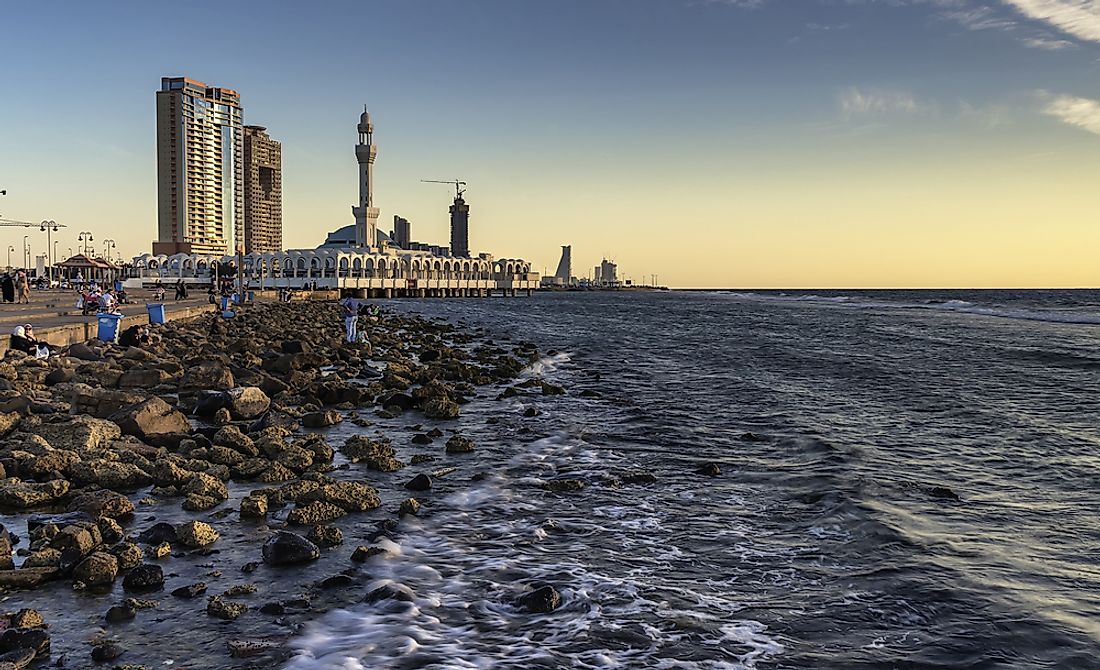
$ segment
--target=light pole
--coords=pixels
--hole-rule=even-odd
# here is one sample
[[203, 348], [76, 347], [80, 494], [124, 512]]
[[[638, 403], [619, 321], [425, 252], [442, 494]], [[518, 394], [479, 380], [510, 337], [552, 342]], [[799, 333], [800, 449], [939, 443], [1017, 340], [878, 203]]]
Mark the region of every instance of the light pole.
[[7, 266], [10, 271], [12, 269], [11, 262], [11, 253], [15, 250], [14, 246], [9, 245], [8, 249], [7, 260]]
[[90, 244], [94, 239], [91, 232], [87, 231], [81, 231], [78, 236], [78, 240], [81, 244], [82, 253], [86, 255], [89, 253]]
[[115, 248], [115, 241], [112, 239], [108, 239], [103, 241], [105, 250], [104, 255], [105, 259], [109, 264], [111, 261], [111, 249]]
[[[56, 253], [55, 244], [52, 240], [52, 232], [57, 232], [59, 228], [54, 220], [42, 220], [39, 231], [47, 233], [47, 274], [48, 280], [52, 285], [53, 271], [53, 263], [56, 262]], [[54, 252], [51, 254], [51, 249]]]
[[23, 260], [23, 269], [27, 271], [29, 264], [29, 235], [24, 235]]

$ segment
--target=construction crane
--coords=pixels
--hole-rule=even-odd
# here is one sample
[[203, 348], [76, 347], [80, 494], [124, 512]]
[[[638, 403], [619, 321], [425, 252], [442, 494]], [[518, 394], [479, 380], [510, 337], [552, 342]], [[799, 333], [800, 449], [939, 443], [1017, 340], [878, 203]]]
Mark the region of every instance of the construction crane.
[[422, 183], [430, 183], [453, 184], [456, 189], [456, 198], [460, 198], [465, 191], [462, 187], [466, 186], [466, 182], [463, 181], [457, 180], [421, 180]]

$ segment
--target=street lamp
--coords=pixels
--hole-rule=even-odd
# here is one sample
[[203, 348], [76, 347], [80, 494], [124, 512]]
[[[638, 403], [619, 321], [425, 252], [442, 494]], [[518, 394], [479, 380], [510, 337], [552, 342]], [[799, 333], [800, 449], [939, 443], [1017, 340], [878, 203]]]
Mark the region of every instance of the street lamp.
[[11, 253], [15, 250], [14, 246], [9, 245], [8, 250], [7, 259], [7, 266], [9, 270], [12, 269], [11, 262]]
[[23, 269], [26, 270], [29, 265], [29, 235], [24, 235], [24, 245], [23, 252], [24, 256], [23, 261]]
[[103, 240], [104, 246], [104, 254], [105, 258], [109, 261], [111, 257], [111, 250], [117, 247], [113, 239], [107, 239]]
[[[54, 220], [43, 220], [40, 225], [40, 232], [47, 232], [47, 273], [48, 279], [52, 284], [53, 270], [53, 263], [56, 262], [56, 254], [55, 243], [52, 242], [52, 232], [56, 232], [60, 229]], [[53, 253], [51, 256], [51, 249], [53, 249]]]
[[78, 236], [78, 242], [80, 242], [82, 246], [82, 251], [86, 256], [89, 252], [90, 244], [94, 239], [91, 232], [85, 231], [81, 231]]

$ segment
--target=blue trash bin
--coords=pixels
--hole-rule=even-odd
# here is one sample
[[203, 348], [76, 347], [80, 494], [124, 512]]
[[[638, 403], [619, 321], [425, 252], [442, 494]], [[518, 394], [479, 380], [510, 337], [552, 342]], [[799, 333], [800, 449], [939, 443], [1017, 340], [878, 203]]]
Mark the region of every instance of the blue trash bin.
[[123, 289], [123, 282], [121, 281], [115, 281], [114, 284], [114, 288], [116, 292], [121, 292]]
[[104, 313], [97, 316], [98, 324], [97, 339], [106, 342], [117, 342], [119, 331], [119, 324], [123, 317], [119, 314]]
[[234, 311], [226, 309], [222, 313], [222, 317], [227, 319], [232, 318], [233, 318], [237, 315]]
[[228, 309], [229, 301], [229, 296], [221, 296], [220, 301], [221, 309], [224, 311]]
[[250, 303], [254, 303], [255, 301], [255, 292], [253, 291], [248, 291], [247, 294], [247, 302]]
[[239, 304], [240, 301], [240, 297], [238, 293], [232, 293], [230, 297], [231, 301], [236, 304]]
[[165, 317], [165, 307], [163, 303], [148, 303], [147, 308], [149, 316], [149, 324], [164, 324], [166, 320]]

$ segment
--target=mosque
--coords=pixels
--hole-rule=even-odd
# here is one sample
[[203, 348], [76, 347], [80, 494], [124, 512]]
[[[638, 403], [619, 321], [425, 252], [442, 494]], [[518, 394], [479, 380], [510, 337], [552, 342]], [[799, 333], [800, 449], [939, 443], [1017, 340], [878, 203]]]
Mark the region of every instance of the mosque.
[[358, 165], [359, 201], [352, 208], [354, 223], [329, 233], [324, 243], [314, 249], [295, 249], [274, 253], [255, 253], [227, 256], [192, 254], [146, 254], [133, 258], [133, 277], [127, 281], [128, 288], [147, 286], [158, 280], [171, 285], [182, 279], [189, 284], [208, 284], [218, 263], [232, 265], [235, 274], [239, 263], [249, 286], [255, 290], [300, 289], [307, 286], [322, 290], [338, 290], [342, 296], [367, 297], [487, 296], [493, 294], [513, 295], [538, 289], [541, 276], [531, 271], [531, 263], [522, 259], [498, 258], [485, 252], [472, 257], [466, 246], [469, 208], [458, 191], [451, 209], [451, 248], [415, 243], [409, 239], [408, 222], [396, 216], [393, 237], [378, 230], [379, 209], [374, 205], [373, 190], [377, 147], [373, 141], [374, 126], [369, 113], [364, 110], [357, 125], [358, 141], [354, 149]]

